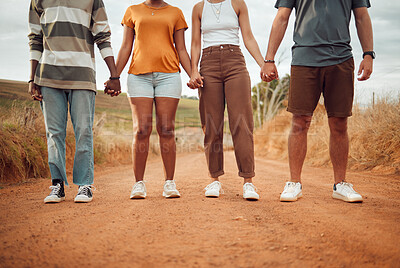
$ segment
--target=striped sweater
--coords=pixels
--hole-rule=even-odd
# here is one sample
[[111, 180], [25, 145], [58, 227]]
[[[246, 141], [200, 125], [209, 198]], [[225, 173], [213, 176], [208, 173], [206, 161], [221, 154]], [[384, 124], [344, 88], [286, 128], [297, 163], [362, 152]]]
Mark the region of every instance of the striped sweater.
[[110, 42], [110, 28], [108, 24], [104, 5], [102, 0], [31, 0], [29, 16], [30, 35], [29, 33], [30, 59], [39, 61], [34, 80], [37, 85], [63, 89], [79, 89], [96, 90], [94, 44], [96, 43], [103, 58], [113, 55]]

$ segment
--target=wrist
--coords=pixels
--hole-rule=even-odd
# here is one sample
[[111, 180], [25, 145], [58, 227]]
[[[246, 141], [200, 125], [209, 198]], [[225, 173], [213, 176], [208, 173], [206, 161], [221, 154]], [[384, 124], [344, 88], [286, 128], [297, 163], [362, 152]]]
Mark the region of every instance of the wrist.
[[109, 80], [118, 80], [121, 78], [118, 76], [111, 76], [110, 75]]
[[276, 62], [272, 59], [273, 60], [269, 59], [264, 59], [264, 63], [270, 63], [274, 64]]
[[368, 56], [372, 59], [375, 59], [376, 56], [374, 51], [370, 50], [372, 51], [365, 51], [362, 56], [363, 58], [363, 59], [367, 56]]

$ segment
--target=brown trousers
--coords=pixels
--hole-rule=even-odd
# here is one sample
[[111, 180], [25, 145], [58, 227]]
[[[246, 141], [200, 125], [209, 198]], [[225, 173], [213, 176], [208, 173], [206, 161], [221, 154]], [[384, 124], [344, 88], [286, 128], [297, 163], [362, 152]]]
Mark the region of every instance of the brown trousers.
[[239, 176], [245, 178], [250, 178], [254, 177], [254, 153], [253, 130], [254, 126], [251, 102], [251, 84], [250, 79], [240, 47], [232, 45], [222, 45], [204, 49], [200, 65], [200, 72], [204, 79], [204, 87], [199, 89], [199, 95], [200, 99], [199, 106], [202, 127], [205, 135], [204, 141], [205, 153], [210, 175], [215, 178], [224, 174], [223, 163], [223, 132], [225, 103], [227, 104], [227, 108], [229, 120], [229, 125], [232, 136], [237, 165], [239, 170]]

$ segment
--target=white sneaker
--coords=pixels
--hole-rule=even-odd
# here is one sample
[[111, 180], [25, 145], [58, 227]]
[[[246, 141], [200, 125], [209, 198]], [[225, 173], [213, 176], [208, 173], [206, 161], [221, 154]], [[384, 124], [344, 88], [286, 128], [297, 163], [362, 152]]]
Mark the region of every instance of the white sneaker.
[[245, 183], [243, 186], [243, 198], [247, 200], [258, 200], [259, 198], [259, 196], [257, 192], [256, 191], [256, 187], [251, 183]]
[[166, 180], [163, 189], [163, 196], [167, 198], [179, 198], [180, 196], [180, 194], [178, 190], [176, 189], [176, 185], [174, 180]]
[[139, 181], [135, 183], [132, 189], [130, 197], [132, 199], [142, 199], [146, 198], [147, 194], [145, 185], [144, 181]]
[[75, 203], [87, 203], [92, 201], [93, 197], [92, 188], [95, 189], [93, 186], [89, 185], [82, 185], [84, 186], [79, 186], [78, 191], [78, 193], [74, 200]]
[[302, 196], [302, 186], [300, 182], [294, 183], [296, 182], [286, 182], [286, 184], [284, 188], [284, 190], [281, 194], [280, 199], [280, 201], [297, 201], [299, 197], [300, 199]]
[[219, 197], [220, 193], [224, 193], [222, 189], [222, 185], [219, 181], [215, 181], [206, 186], [205, 191], [205, 196], [208, 197]]
[[333, 198], [342, 200], [346, 202], [362, 202], [363, 200], [362, 196], [353, 189], [353, 185], [347, 182], [342, 182], [335, 184], [333, 188], [333, 192], [332, 196]]

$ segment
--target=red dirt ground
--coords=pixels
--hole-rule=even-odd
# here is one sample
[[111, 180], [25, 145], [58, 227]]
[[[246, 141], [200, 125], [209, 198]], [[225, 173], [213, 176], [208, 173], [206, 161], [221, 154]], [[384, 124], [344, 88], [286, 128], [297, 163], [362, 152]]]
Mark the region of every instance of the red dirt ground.
[[218, 199], [206, 199], [202, 190], [208, 183], [205, 159], [202, 153], [179, 155], [177, 161], [176, 181], [183, 198], [166, 200], [162, 197], [163, 173], [160, 159], [155, 159], [148, 163], [146, 174], [148, 198], [144, 200], [130, 200], [129, 196], [133, 181], [130, 165], [96, 171], [94, 199], [92, 203], [76, 204], [72, 202], [77, 190], [75, 186], [66, 187], [66, 201], [59, 204], [43, 204], [43, 198], [48, 194], [49, 179], [41, 179], [0, 189], [0, 267], [81, 267], [89, 265], [96, 267], [323, 267], [400, 267], [400, 178], [393, 176], [380, 176], [370, 173], [348, 173], [348, 179], [365, 198], [364, 204], [350, 204], [331, 199], [333, 174], [330, 169], [305, 167], [303, 174], [303, 198], [296, 203], [281, 203], [278, 199], [288, 175], [288, 168], [285, 162], [257, 159], [255, 183], [262, 198], [257, 202], [249, 202], [242, 199], [241, 179], [237, 177], [237, 170], [233, 154], [228, 151], [225, 162], [227, 174], [221, 178], [225, 194]]

